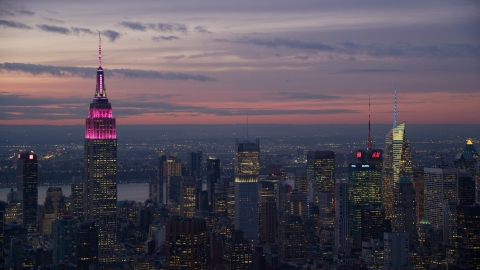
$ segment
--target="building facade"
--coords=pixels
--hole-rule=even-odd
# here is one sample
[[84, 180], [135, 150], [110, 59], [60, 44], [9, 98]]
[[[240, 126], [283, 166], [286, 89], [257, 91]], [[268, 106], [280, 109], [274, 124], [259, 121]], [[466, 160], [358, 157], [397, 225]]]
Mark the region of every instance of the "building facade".
[[37, 155], [34, 153], [25, 153], [18, 154], [17, 167], [17, 199], [20, 203], [20, 218], [22, 226], [30, 233], [37, 232], [38, 229], [37, 220], [38, 192], [38, 166]]
[[98, 227], [98, 246], [99, 254], [98, 259], [100, 263], [106, 263], [117, 262], [119, 249], [117, 244], [116, 231], [117, 177], [117, 149], [116, 120], [113, 116], [112, 111], [112, 107], [107, 97], [105, 83], [104, 71], [101, 65], [101, 47], [99, 47], [99, 65], [96, 76], [96, 88], [93, 101], [90, 105], [85, 127], [85, 142], [84, 149], [85, 153], [84, 157], [85, 163], [85, 187], [84, 208], [86, 212], [86, 220], [94, 222]]
[[410, 142], [406, 139], [405, 132], [405, 123], [403, 123], [394, 126], [391, 131], [387, 134], [385, 142], [384, 159], [384, 164], [382, 174], [382, 207], [386, 210], [386, 219], [391, 219], [393, 212], [393, 191], [395, 183], [403, 176], [410, 177], [413, 173], [411, 152], [410, 147]]

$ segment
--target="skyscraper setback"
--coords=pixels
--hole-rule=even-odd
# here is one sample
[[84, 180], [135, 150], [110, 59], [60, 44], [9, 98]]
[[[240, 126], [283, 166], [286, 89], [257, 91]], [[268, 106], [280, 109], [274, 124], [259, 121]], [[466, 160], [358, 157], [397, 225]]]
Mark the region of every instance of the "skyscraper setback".
[[104, 72], [102, 67], [101, 48], [101, 43], [99, 46], [99, 65], [96, 76], [96, 88], [93, 101], [90, 105], [88, 115], [86, 119], [85, 134], [84, 160], [85, 164], [85, 187], [86, 191], [84, 196], [86, 220], [93, 221], [98, 228], [98, 248], [99, 254], [98, 259], [100, 263], [108, 263], [117, 261], [117, 255], [118, 249], [116, 235], [116, 229], [117, 175], [117, 152], [116, 121], [112, 114], [112, 107], [107, 98], [105, 85]]

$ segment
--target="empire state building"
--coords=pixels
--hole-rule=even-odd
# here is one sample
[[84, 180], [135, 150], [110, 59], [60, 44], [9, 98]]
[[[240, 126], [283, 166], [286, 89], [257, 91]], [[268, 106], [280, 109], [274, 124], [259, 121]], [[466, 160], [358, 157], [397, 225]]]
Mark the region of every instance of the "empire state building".
[[112, 114], [112, 107], [108, 100], [106, 93], [104, 71], [102, 67], [101, 48], [101, 42], [99, 48], [99, 66], [96, 73], [96, 88], [93, 101], [90, 104], [88, 115], [86, 119], [85, 132], [84, 156], [85, 168], [85, 188], [84, 199], [86, 220], [93, 221], [98, 228], [98, 259], [99, 263], [108, 263], [117, 261], [118, 253], [118, 248], [116, 236], [116, 221], [117, 185], [116, 179], [117, 171], [117, 154], [116, 121]]

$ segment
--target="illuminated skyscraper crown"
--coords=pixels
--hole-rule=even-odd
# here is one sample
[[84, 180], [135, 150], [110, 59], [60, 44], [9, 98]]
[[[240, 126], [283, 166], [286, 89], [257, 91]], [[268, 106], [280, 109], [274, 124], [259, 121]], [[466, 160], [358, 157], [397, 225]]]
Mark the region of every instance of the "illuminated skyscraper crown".
[[90, 106], [88, 115], [86, 119], [85, 138], [88, 139], [116, 139], [116, 122], [114, 117], [113, 119], [112, 107], [108, 100], [105, 89], [104, 72], [102, 67], [101, 46], [101, 39], [99, 34], [99, 57], [98, 55], [99, 67], [97, 68], [96, 81], [96, 88], [94, 98]]

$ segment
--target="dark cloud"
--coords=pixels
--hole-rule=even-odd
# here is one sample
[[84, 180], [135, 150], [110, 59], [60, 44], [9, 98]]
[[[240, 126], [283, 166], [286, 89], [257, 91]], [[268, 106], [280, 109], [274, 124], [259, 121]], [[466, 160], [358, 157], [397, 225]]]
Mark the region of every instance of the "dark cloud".
[[150, 78], [155, 79], [178, 80], [185, 80], [208, 81], [216, 81], [216, 79], [212, 77], [207, 76], [198, 74], [193, 75], [193, 74], [178, 73], [172, 72], [161, 72], [150, 70], [143, 70], [121, 69], [110, 70], [112, 74], [124, 76], [128, 78]]
[[295, 92], [271, 92], [266, 94], [270, 97], [271, 99], [273, 95], [278, 97], [273, 97], [273, 99], [288, 100], [334, 100], [342, 98], [340, 96], [328, 95], [321, 94], [317, 93]]
[[101, 32], [102, 35], [106, 37], [111, 41], [113, 42], [121, 36], [122, 35], [118, 32], [113, 30], [105, 30]]
[[144, 94], [140, 95], [136, 94], [132, 94], [128, 96], [130, 96], [136, 100], [141, 101], [150, 101], [156, 99], [163, 99], [161, 100], [169, 99], [173, 97], [178, 97], [183, 95], [179, 94]]
[[120, 24], [122, 26], [130, 29], [136, 31], [145, 31], [147, 28], [147, 26], [141, 23], [137, 22], [122, 21]]
[[197, 54], [189, 56], [188, 58], [193, 58], [191, 59], [200, 58], [216, 56], [224, 55], [227, 53], [223, 52], [209, 52], [211, 53], [204, 52], [206, 53]]
[[71, 33], [71, 31], [67, 28], [66, 27], [62, 27], [50, 25], [43, 24], [39, 25], [37, 24], [36, 26], [40, 29], [44, 31], [49, 32], [57, 33], [66, 35]]
[[402, 72], [401, 70], [395, 69], [345, 69], [347, 70], [342, 70], [341, 73], [387, 73]]
[[206, 27], [201, 26], [197, 26], [193, 29], [199, 33], [206, 34], [212, 34], [212, 32], [208, 31]]
[[0, 16], [6, 16], [4, 15], [13, 16], [16, 15], [12, 12], [8, 10], [2, 9], [0, 9]]
[[22, 29], [33, 29], [33, 28], [29, 26], [22, 23], [17, 22], [13, 21], [4, 20], [0, 20], [0, 25], [4, 27], [8, 27]]
[[176, 36], [152, 36], [152, 40], [155, 41], [168, 41], [177, 40], [180, 38]]
[[0, 96], [0, 119], [3, 120], [28, 119], [43, 119], [47, 120], [70, 119], [77, 119], [85, 117], [85, 108], [87, 100], [83, 103], [75, 103], [72, 101], [82, 100], [82, 97], [57, 98], [53, 97], [33, 98], [27, 95], [21, 95], [1, 93]]
[[156, 24], [150, 24], [149, 27], [154, 30], [162, 32], [169, 32], [171, 33], [176, 31], [179, 32], [186, 34], [188, 33], [188, 28], [185, 24], [173, 23], [160, 23]]
[[45, 10], [49, 13], [54, 14], [59, 14], [59, 12], [51, 10]]
[[16, 13], [22, 15], [32, 16], [36, 13], [35, 12], [28, 10], [27, 10], [22, 7], [22, 9], [19, 9], [15, 10]]
[[[284, 48], [304, 50], [308, 50], [318, 52], [324, 52], [337, 54], [354, 55], [365, 55], [378, 58], [389, 57], [399, 58], [400, 57], [420, 58], [424, 57], [437, 58], [447, 58], [451, 57], [460, 58], [467, 58], [469, 57], [480, 58], [480, 45], [470, 44], [439, 44], [415, 45], [407, 43], [379, 44], [359, 44], [351, 42], [345, 42], [333, 44], [329, 44], [318, 42], [309, 42], [297, 40], [278, 38], [266, 40], [266, 39], [243, 37], [232, 42], [246, 44], [276, 48]], [[229, 40], [217, 40], [217, 42], [230, 42]]]
[[72, 32], [76, 35], [78, 35], [82, 33], [85, 34], [93, 35], [95, 34], [92, 30], [85, 28], [83, 28], [71, 27]]
[[50, 22], [55, 23], [63, 23], [61, 24], [65, 23], [65, 21], [51, 18], [45, 17], [42, 18]]
[[162, 57], [163, 59], [170, 60], [177, 60], [181, 59], [185, 57], [185, 55], [176, 55], [174, 56], [166, 56]]
[[[67, 67], [41, 65], [18, 63], [4, 63], [0, 65], [0, 70], [6, 72], [25, 72], [34, 75], [47, 74], [59, 77], [74, 77], [91, 78], [95, 73], [95, 69], [91, 68], [77, 67], [65, 66]], [[108, 70], [108, 69], [104, 72], [108, 75], [121, 76], [129, 78], [165, 79], [166, 80], [184, 80], [207, 81], [216, 81], [215, 78], [199, 74], [192, 74], [169, 72], [161, 72], [150, 70], [122, 69], [116, 69]]]
[[309, 59], [309, 56], [295, 56], [295, 59], [304, 60], [305, 61]]
[[236, 41], [237, 43], [241, 43], [257, 45], [276, 48], [279, 47], [283, 47], [299, 49], [315, 50], [324, 51], [331, 51], [331, 52], [335, 51], [335, 47], [327, 44], [315, 42], [306, 42], [298, 40], [293, 40], [280, 38], [276, 38], [271, 40], [265, 40], [257, 38], [241, 38]]

